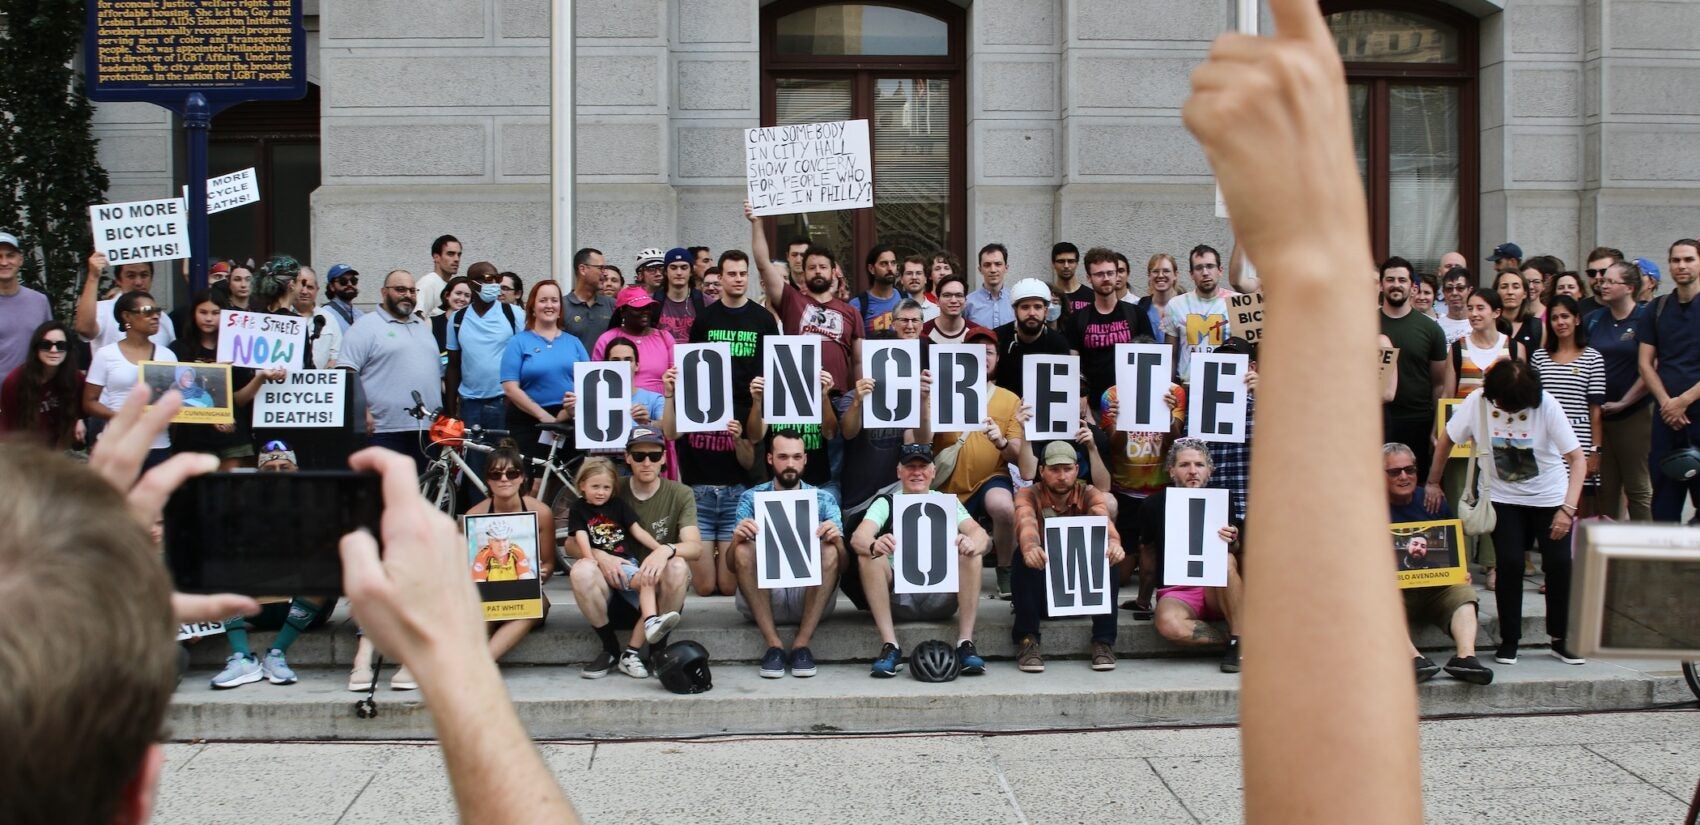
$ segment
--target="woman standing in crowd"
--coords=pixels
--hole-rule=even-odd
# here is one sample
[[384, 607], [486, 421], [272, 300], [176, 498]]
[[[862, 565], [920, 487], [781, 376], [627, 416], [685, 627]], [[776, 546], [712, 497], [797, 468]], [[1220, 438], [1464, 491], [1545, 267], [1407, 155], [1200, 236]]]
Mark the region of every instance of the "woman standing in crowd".
[[1601, 405], [1600, 476], [1599, 511], [1613, 518], [1621, 518], [1625, 512], [1631, 521], [1652, 521], [1652, 488], [1648, 458], [1653, 413], [1648, 390], [1638, 371], [1639, 346], [1634, 333], [1641, 320], [1646, 309], [1635, 301], [1642, 284], [1642, 272], [1632, 263], [1613, 264], [1598, 281], [1598, 300], [1603, 308], [1588, 316], [1585, 323], [1589, 345], [1601, 354], [1606, 378], [1605, 402]]
[[[216, 455], [220, 460], [220, 471], [248, 465], [255, 454], [250, 425], [249, 405], [266, 379], [283, 379], [284, 370], [257, 371], [249, 368], [231, 367], [232, 402], [236, 410], [234, 424], [173, 424], [170, 429], [174, 452], [202, 452]], [[195, 296], [191, 304], [189, 329], [172, 344], [175, 360], [187, 363], [216, 363], [220, 309], [209, 289]]]
[[448, 320], [452, 313], [467, 306], [471, 303], [473, 292], [472, 282], [467, 276], [457, 275], [447, 282], [438, 297], [440, 314], [432, 317], [433, 332], [441, 356], [446, 358], [446, 340]]
[[[1479, 388], [1488, 369], [1501, 360], [1527, 358], [1522, 345], [1507, 332], [1498, 293], [1476, 286], [1466, 300], [1466, 314], [1471, 332], [1451, 344], [1444, 397], [1462, 400]], [[1473, 549], [1471, 559], [1485, 568], [1489, 591], [1497, 588], [1496, 554], [1492, 535], [1484, 535], [1467, 538]], [[1449, 501], [1459, 501], [1467, 471], [1465, 460], [1447, 461], [1443, 485]]]
[[612, 316], [610, 329], [597, 339], [591, 353], [593, 360], [608, 360], [607, 351], [611, 341], [616, 338], [627, 338], [642, 355], [640, 364], [634, 367], [632, 378], [635, 387], [659, 394], [663, 391], [662, 376], [672, 364], [675, 342], [671, 334], [655, 326], [661, 311], [661, 304], [642, 287], [634, 286], [621, 290]]
[[[1561, 296], [1568, 296], [1577, 302], [1579, 307], [1589, 298], [1590, 294], [1586, 284], [1578, 272], [1571, 271], [1563, 271], [1553, 278], [1552, 293], [1554, 297]], [[1550, 308], [1551, 301], [1549, 299], [1548, 303]]]
[[[116, 416], [116, 412], [140, 381], [140, 363], [144, 361], [169, 362], [175, 360], [172, 351], [149, 340], [159, 329], [162, 309], [148, 292], [135, 291], [119, 295], [112, 307], [114, 317], [123, 335], [119, 340], [98, 349], [92, 354], [83, 394], [83, 411], [96, 420], [98, 428]], [[154, 440], [143, 469], [153, 467], [169, 458], [171, 443], [168, 433], [162, 433]], [[98, 431], [91, 436], [98, 439]]]
[[1180, 294], [1178, 287], [1178, 269], [1174, 258], [1166, 253], [1156, 253], [1147, 262], [1148, 293], [1138, 304], [1146, 313], [1152, 325], [1154, 343], [1167, 344], [1168, 314], [1167, 306], [1170, 300]]
[[1543, 389], [1558, 400], [1585, 455], [1587, 475], [1579, 505], [1583, 515], [1592, 515], [1600, 509], [1592, 500], [1598, 491], [1598, 476], [1600, 461], [1598, 446], [1601, 442], [1601, 408], [1606, 392], [1604, 361], [1600, 353], [1587, 345], [1577, 299], [1561, 291], [1562, 284], [1555, 283], [1555, 293], [1548, 308], [1544, 346], [1532, 352], [1530, 362], [1537, 372]]
[[70, 340], [68, 327], [58, 321], [46, 321], [35, 329], [29, 340], [25, 361], [9, 373], [0, 386], [0, 430], [30, 436], [49, 449], [66, 450], [83, 439], [83, 425], [79, 415], [84, 374], [69, 363]]
[[1536, 318], [1538, 300], [1529, 294], [1528, 283], [1523, 274], [1513, 272], [1501, 272], [1495, 278], [1494, 289], [1498, 294], [1502, 307], [1502, 317], [1509, 326], [1509, 334], [1528, 352], [1540, 346], [1542, 327]]
[[[1512, 358], [1493, 364], [1480, 387], [1460, 405], [1439, 435], [1429, 479], [1441, 479], [1446, 458], [1454, 444], [1484, 439], [1491, 448], [1492, 480], [1488, 498], [1495, 512], [1494, 543], [1507, 579], [1495, 592], [1500, 619], [1501, 641], [1494, 658], [1501, 664], [1517, 664], [1522, 621], [1524, 555], [1531, 542], [1539, 548], [1546, 577], [1547, 630], [1553, 655], [1569, 665], [1585, 662], [1564, 644], [1568, 625], [1571, 565], [1569, 537], [1578, 509], [1586, 468], [1583, 450], [1558, 400], [1541, 388], [1541, 381], [1532, 366]], [[1425, 488], [1425, 504], [1431, 511], [1439, 508], [1445, 495], [1439, 483], [1431, 480]]]
[[[466, 515], [470, 516], [497, 513], [533, 513], [537, 524], [537, 576], [542, 584], [547, 584], [553, 573], [556, 546], [554, 520], [550, 510], [543, 502], [522, 492], [526, 484], [525, 461], [517, 443], [511, 439], [504, 439], [487, 459], [484, 479], [490, 492], [489, 497], [468, 509]], [[544, 619], [521, 619], [486, 623], [490, 632], [489, 647], [491, 658], [498, 660], [515, 646], [532, 630], [545, 624], [550, 605], [546, 594], [543, 599]], [[531, 298], [535, 302], [538, 287], [557, 283], [549, 279], [534, 286]]]
[[561, 326], [562, 292], [557, 281], [543, 280], [533, 286], [525, 305], [526, 328], [509, 339], [501, 364], [500, 379], [507, 402], [507, 429], [526, 456], [543, 458], [549, 450], [541, 442], [537, 424], [562, 422], [569, 417], [563, 408], [566, 398], [573, 390], [573, 364], [590, 359], [578, 337], [566, 333]]

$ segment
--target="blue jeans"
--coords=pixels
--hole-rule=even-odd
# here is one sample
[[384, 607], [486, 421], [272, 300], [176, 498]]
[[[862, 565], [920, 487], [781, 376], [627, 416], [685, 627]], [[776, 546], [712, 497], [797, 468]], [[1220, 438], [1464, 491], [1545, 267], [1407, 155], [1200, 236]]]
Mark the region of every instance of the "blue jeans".
[[691, 485], [691, 490], [696, 500], [698, 523], [701, 539], [706, 542], [730, 542], [737, 524], [736, 511], [742, 493], [748, 488], [744, 485]]
[[[475, 425], [487, 430], [505, 429], [506, 421], [505, 398], [499, 396], [491, 399], [475, 399], [463, 397], [459, 399], [460, 417], [469, 429]], [[488, 454], [468, 448], [464, 456], [472, 470], [483, 481]], [[484, 496], [475, 484], [467, 483], [462, 485], [465, 496], [464, 503], [469, 507], [483, 500]]]
[[426, 456], [420, 444], [425, 435], [422, 431], [397, 431], [373, 433], [369, 436], [368, 446], [385, 448], [411, 458], [415, 463], [417, 473], [422, 473], [427, 463]]

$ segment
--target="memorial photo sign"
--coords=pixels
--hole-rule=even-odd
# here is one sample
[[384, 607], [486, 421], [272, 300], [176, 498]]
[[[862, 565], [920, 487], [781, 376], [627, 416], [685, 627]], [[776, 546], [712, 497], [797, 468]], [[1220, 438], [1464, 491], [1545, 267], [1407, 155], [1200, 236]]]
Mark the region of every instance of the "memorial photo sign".
[[624, 449], [633, 423], [631, 418], [632, 394], [631, 364], [627, 362], [580, 361], [573, 364], [576, 409], [575, 448], [580, 449]]
[[172, 419], [173, 424], [230, 424], [235, 423], [233, 405], [230, 366], [223, 364], [159, 362], [143, 361], [138, 364], [141, 380], [151, 388], [153, 398], [157, 399], [166, 392], [176, 390], [182, 397], [183, 405]]
[[1468, 583], [1469, 579], [1463, 560], [1465, 544], [1461, 519], [1398, 523], [1390, 525], [1399, 588], [1403, 589]]
[[957, 545], [959, 500], [953, 495], [936, 493], [920, 494], [897, 493], [891, 496], [890, 524], [896, 545], [892, 560], [894, 593], [958, 593], [960, 586], [960, 563]]
[[787, 491], [773, 490], [754, 494], [754, 506], [758, 528], [756, 554], [757, 578], [760, 589], [775, 589], [802, 586], [819, 586], [823, 580], [822, 542], [816, 532], [820, 524], [817, 491], [811, 488]]
[[723, 433], [734, 416], [732, 381], [732, 344], [724, 342], [677, 345], [673, 353], [678, 371], [673, 401], [675, 405], [674, 426], [678, 434]]
[[1049, 617], [1104, 615], [1114, 611], [1110, 565], [1107, 554], [1108, 542], [1108, 520], [1101, 516], [1048, 517], [1043, 523], [1047, 604]]
[[1167, 432], [1171, 429], [1172, 413], [1165, 400], [1171, 383], [1173, 350], [1168, 344], [1116, 344], [1115, 361], [1118, 410], [1115, 429], [1126, 432]]
[[745, 131], [747, 198], [757, 216], [870, 208], [873, 204], [873, 171], [867, 119], [752, 128]]
[[763, 374], [766, 378], [762, 414], [764, 421], [769, 425], [822, 424], [821, 339], [811, 335], [771, 335], [763, 337]]
[[517, 619], [541, 619], [544, 615], [541, 590], [538, 519], [533, 512], [462, 516], [462, 533], [466, 542], [470, 573], [482, 599], [486, 622]]
[[1023, 402], [1032, 408], [1033, 415], [1026, 423], [1025, 436], [1028, 441], [1072, 440], [1080, 425], [1080, 382], [1079, 357], [1070, 355], [1027, 355], [1023, 360]]
[[1165, 522], [1163, 580], [1165, 586], [1226, 587], [1228, 546], [1218, 534], [1229, 522], [1229, 491], [1224, 489], [1171, 487], [1165, 491]]
[[1244, 443], [1246, 438], [1247, 401], [1246, 376], [1249, 367], [1249, 356], [1238, 354], [1193, 353], [1189, 363], [1188, 436], [1208, 442]]
[[989, 390], [986, 374], [986, 348], [984, 344], [934, 344], [929, 349], [929, 368], [933, 382], [928, 411], [931, 429], [935, 432], [972, 432], [985, 430], [984, 420], [989, 416]]
[[919, 340], [884, 341], [867, 340], [862, 342], [862, 376], [875, 379], [874, 391], [863, 401], [861, 413], [863, 428], [912, 428], [921, 426], [921, 348]]

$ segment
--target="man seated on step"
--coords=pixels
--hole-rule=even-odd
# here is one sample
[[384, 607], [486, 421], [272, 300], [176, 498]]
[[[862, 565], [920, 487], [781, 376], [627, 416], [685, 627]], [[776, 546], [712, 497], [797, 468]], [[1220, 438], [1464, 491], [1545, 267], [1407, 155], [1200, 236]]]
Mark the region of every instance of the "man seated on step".
[[[1475, 656], [1475, 644], [1479, 629], [1477, 590], [1468, 583], [1401, 589], [1407, 623], [1432, 625], [1446, 632], [1454, 640], [1455, 654], [1443, 668], [1450, 676], [1473, 684], [1484, 685], [1492, 682], [1494, 674]], [[1413, 449], [1401, 443], [1386, 443], [1383, 448], [1384, 465], [1391, 523], [1400, 523], [1453, 519], [1449, 505], [1443, 498], [1436, 510], [1428, 510], [1423, 497], [1417, 495], [1419, 467]], [[1431, 679], [1442, 667], [1420, 653], [1413, 643], [1409, 643], [1418, 683]], [[1376, 552], [1385, 552], [1385, 547], [1376, 547]]]
[[[1239, 527], [1231, 521], [1219, 531], [1219, 537], [1229, 545], [1227, 588], [1215, 588], [1187, 586], [1159, 587], [1155, 609], [1155, 626], [1162, 637], [1184, 646], [1210, 646], [1227, 644], [1219, 667], [1223, 673], [1240, 672], [1240, 656], [1237, 618], [1240, 614], [1244, 592], [1239, 563], [1240, 542]], [[1183, 438], [1175, 441], [1168, 453], [1166, 468], [1173, 487], [1196, 489], [1208, 487], [1214, 468], [1208, 445], [1196, 439]], [[1141, 507], [1138, 519], [1140, 546], [1156, 563], [1157, 580], [1161, 585], [1166, 534], [1166, 492], [1165, 488], [1149, 495]], [[1227, 637], [1209, 622], [1224, 620], [1229, 628]]]
[[[817, 669], [809, 644], [821, 619], [835, 608], [837, 578], [846, 558], [839, 505], [831, 494], [802, 480], [809, 457], [803, 436], [794, 429], [778, 428], [767, 433], [767, 461], [772, 479], [743, 492], [738, 502], [731, 569], [739, 585], [734, 602], [741, 613], [756, 624], [767, 646], [761, 661], [760, 674], [763, 678], [782, 678], [788, 666], [794, 677], [805, 678], [815, 676]], [[820, 523], [816, 532], [821, 541], [822, 581], [820, 585], [761, 590], [757, 581], [755, 497], [759, 492], [815, 489]], [[778, 624], [798, 624], [791, 651], [787, 655], [777, 631]], [[759, 395], [753, 416], [759, 416]]]
[[[986, 663], [977, 653], [972, 640], [982, 579], [982, 557], [989, 548], [989, 537], [959, 501], [955, 506], [957, 528], [953, 544], [959, 556], [959, 590], [955, 593], [894, 594], [893, 556], [896, 546], [891, 520], [893, 500], [891, 495], [879, 495], [871, 504], [851, 540], [868, 606], [883, 643], [869, 675], [879, 678], [895, 677], [903, 659], [893, 625], [894, 617], [909, 621], [939, 621], [959, 613], [957, 656], [963, 675], [983, 675]], [[936, 473], [931, 444], [912, 443], [901, 446], [897, 466], [901, 494], [927, 494]]]

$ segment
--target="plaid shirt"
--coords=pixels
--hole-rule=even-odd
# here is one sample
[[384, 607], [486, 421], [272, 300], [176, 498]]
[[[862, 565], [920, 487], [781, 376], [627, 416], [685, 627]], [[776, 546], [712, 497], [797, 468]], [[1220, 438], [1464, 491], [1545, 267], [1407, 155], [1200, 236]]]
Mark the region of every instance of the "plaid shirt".
[[1247, 394], [1246, 439], [1244, 443], [1219, 443], [1213, 442], [1208, 444], [1214, 469], [1209, 487], [1230, 490], [1230, 518], [1243, 525], [1247, 512], [1251, 449], [1254, 432], [1255, 408], [1255, 396]]
[[1042, 521], [1044, 517], [1089, 516], [1103, 516], [1107, 519], [1109, 544], [1116, 547], [1121, 544], [1113, 519], [1109, 519], [1108, 496], [1088, 483], [1077, 483], [1069, 493], [1061, 497], [1053, 497], [1040, 482], [1017, 491], [1015, 495], [1016, 522], [1019, 548], [1024, 552], [1031, 547], [1043, 548]]

